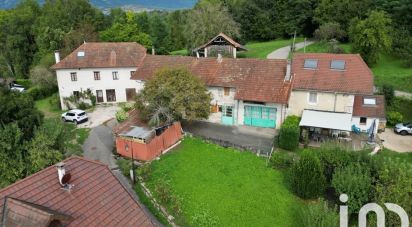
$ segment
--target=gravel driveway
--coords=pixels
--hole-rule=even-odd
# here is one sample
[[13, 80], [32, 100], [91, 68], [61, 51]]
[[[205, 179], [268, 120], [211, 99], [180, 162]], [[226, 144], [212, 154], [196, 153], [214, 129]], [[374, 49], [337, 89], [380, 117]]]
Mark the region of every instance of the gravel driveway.
[[387, 148], [394, 151], [401, 152], [412, 152], [412, 135], [402, 136], [394, 133], [392, 129], [387, 128], [385, 131], [379, 134], [378, 135], [380, 139], [384, 140], [383, 145]]
[[78, 125], [79, 128], [94, 128], [114, 118], [115, 118], [116, 111], [121, 108], [116, 105], [99, 105], [91, 112], [87, 112], [87, 113], [89, 120], [86, 122]]
[[[291, 48], [289, 44], [288, 46], [280, 48], [274, 51], [267, 56], [267, 59], [287, 59], [289, 55], [290, 49]], [[305, 42], [295, 43], [295, 50], [297, 50], [303, 48], [305, 44]], [[306, 41], [306, 46], [307, 46], [314, 43], [313, 41]]]

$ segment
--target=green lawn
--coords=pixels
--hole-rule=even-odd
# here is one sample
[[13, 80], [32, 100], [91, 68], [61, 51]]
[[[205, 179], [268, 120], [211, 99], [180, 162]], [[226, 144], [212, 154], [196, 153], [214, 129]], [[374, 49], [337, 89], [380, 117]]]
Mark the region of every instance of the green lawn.
[[182, 50], [173, 51], [168, 54], [173, 55], [187, 56], [188, 55], [188, 51], [186, 49], [182, 49]]
[[[245, 45], [248, 50], [249, 51], [242, 52], [238, 54], [239, 58], [260, 58], [265, 59], [269, 53], [270, 53], [278, 49], [292, 44], [293, 39], [278, 39], [276, 40], [264, 42], [252, 42], [248, 43]], [[296, 43], [301, 42], [305, 39], [302, 38], [296, 38]]]
[[45, 118], [52, 118], [59, 117], [62, 112], [59, 107], [58, 105], [60, 101], [58, 98], [57, 92], [56, 94], [55, 94], [44, 99], [39, 100], [35, 102], [35, 105], [37, 109], [38, 109], [44, 114]]
[[[408, 92], [412, 92], [412, 68], [405, 67], [401, 59], [400, 59], [388, 54], [382, 54], [379, 60], [376, 64], [371, 66], [371, 69], [375, 77], [375, 85], [380, 86], [384, 84], [390, 84], [394, 86], [396, 90], [404, 91]], [[306, 53], [316, 53], [327, 52], [327, 44], [323, 42], [319, 42], [308, 46], [306, 49]], [[346, 43], [347, 44], [339, 44], [344, 49], [346, 53], [351, 53], [351, 48], [350, 44]], [[303, 52], [303, 49], [301, 49], [296, 52]]]
[[[161, 157], [160, 161], [153, 161], [151, 165], [152, 169], [147, 185], [159, 200], [159, 195], [156, 190], [156, 185], [167, 183], [173, 195], [181, 201], [182, 215], [177, 218], [180, 225], [199, 226], [206, 222], [210, 226], [294, 226], [299, 226], [295, 217], [297, 210], [306, 204], [291, 193], [285, 185], [283, 173], [267, 167], [265, 160], [249, 152], [240, 152], [234, 149], [229, 149], [194, 138], [186, 137], [182, 143], [177, 149]], [[171, 211], [172, 203], [166, 205]]]

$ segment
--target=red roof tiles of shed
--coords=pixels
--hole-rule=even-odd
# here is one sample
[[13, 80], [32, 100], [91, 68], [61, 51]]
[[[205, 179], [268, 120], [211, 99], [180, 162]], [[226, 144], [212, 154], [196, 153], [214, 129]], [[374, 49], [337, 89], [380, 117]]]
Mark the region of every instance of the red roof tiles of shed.
[[[293, 89], [311, 90], [331, 92], [341, 92], [353, 94], [373, 94], [373, 75], [371, 71], [359, 54], [338, 54], [316, 53], [309, 53], [305, 54], [296, 54], [293, 59], [292, 66], [292, 74], [295, 78], [294, 80]], [[332, 60], [345, 60], [345, 70], [337, 70], [329, 68]], [[311, 59], [318, 60], [318, 64], [316, 69], [304, 69], [304, 63], [305, 59]]]
[[[353, 111], [353, 116], [368, 117], [386, 118], [385, 117], [385, 101], [384, 96], [380, 95], [376, 96], [365, 96], [357, 95], [355, 97]], [[370, 105], [364, 104], [364, 99], [367, 98], [372, 98], [376, 99], [376, 105]]]
[[71, 174], [71, 179], [70, 183], [75, 186], [70, 190], [63, 190], [59, 183], [56, 167], [52, 166], [43, 170], [0, 190], [0, 217], [3, 217], [3, 208], [5, 197], [11, 197], [19, 200], [38, 205], [69, 216], [73, 218], [73, 220], [62, 222], [68, 226], [154, 226], [151, 220], [129, 193], [122, 185], [107, 166], [97, 162], [78, 157], [72, 157], [64, 161], [66, 170]]
[[223, 58], [220, 62], [215, 58], [201, 58], [178, 56], [147, 55], [139, 68], [132, 77], [132, 79], [139, 80], [148, 80], [154, 76], [156, 70], [168, 67], [182, 67], [186, 68], [196, 75], [200, 77], [207, 86], [230, 87], [236, 88], [236, 92], [235, 99], [251, 101], [280, 103], [285, 104], [288, 102], [291, 85], [289, 81], [284, 81], [286, 73], [287, 60], [251, 59], [241, 59]]
[[[58, 63], [52, 66], [53, 69], [64, 69], [87, 68], [100, 68], [123, 67], [137, 67], [142, 60], [146, 55], [146, 48], [134, 42], [91, 42], [89, 43], [85, 43], [83, 44]], [[78, 52], [84, 52], [84, 56], [78, 56]]]

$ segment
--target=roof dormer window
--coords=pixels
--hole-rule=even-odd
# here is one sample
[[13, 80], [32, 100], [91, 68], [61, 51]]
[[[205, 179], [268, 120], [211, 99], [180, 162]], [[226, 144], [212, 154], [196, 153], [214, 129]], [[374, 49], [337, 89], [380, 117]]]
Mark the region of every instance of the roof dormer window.
[[376, 98], [364, 98], [363, 100], [363, 104], [366, 105], [376, 105]]
[[343, 60], [332, 60], [330, 66], [331, 69], [336, 70], [345, 70], [345, 61]]
[[77, 53], [77, 57], [84, 57], [85, 56], [85, 52], [84, 51], [80, 51]]
[[318, 60], [316, 59], [305, 59], [304, 64], [304, 68], [307, 69], [316, 69], [318, 65]]

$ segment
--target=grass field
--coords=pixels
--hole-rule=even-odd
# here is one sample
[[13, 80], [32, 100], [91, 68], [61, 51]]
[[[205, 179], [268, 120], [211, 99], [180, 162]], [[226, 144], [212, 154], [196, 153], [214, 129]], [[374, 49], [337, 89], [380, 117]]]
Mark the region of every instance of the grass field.
[[[265, 160], [249, 152], [240, 152], [236, 150], [224, 148], [217, 145], [205, 142], [199, 139], [186, 137], [180, 146], [172, 152], [163, 156], [159, 161], [151, 162], [152, 170], [147, 185], [158, 199], [159, 197], [155, 186], [167, 182], [173, 195], [181, 201], [182, 213], [178, 219], [181, 225], [200, 226], [205, 223], [210, 223], [206, 226], [299, 226], [295, 219], [297, 210], [306, 204], [291, 193], [284, 184], [284, 176], [282, 172], [266, 167]], [[172, 204], [165, 204], [171, 210]]]
[[[51, 96], [47, 97], [47, 98], [36, 101], [35, 104], [36, 108], [38, 109], [44, 114], [45, 118], [52, 118], [59, 117], [60, 115], [63, 111], [59, 109], [58, 103], [59, 101], [57, 93]], [[57, 103], [56, 101], [57, 99]]]
[[188, 55], [188, 51], [185, 49], [181, 49], [183, 50], [179, 50], [171, 52], [168, 54], [172, 55], [187, 56]]
[[[376, 64], [371, 66], [371, 69], [375, 77], [375, 85], [380, 86], [384, 84], [389, 84], [394, 86], [396, 91], [398, 90], [412, 93], [412, 68], [405, 67], [401, 59], [400, 59], [388, 54], [382, 54], [379, 60]], [[322, 42], [309, 45], [306, 49], [306, 53], [316, 53], [327, 52], [327, 44]], [[350, 44], [339, 44], [344, 49], [346, 53], [351, 53], [351, 48]], [[301, 49], [296, 52], [303, 52], [303, 49]]]

